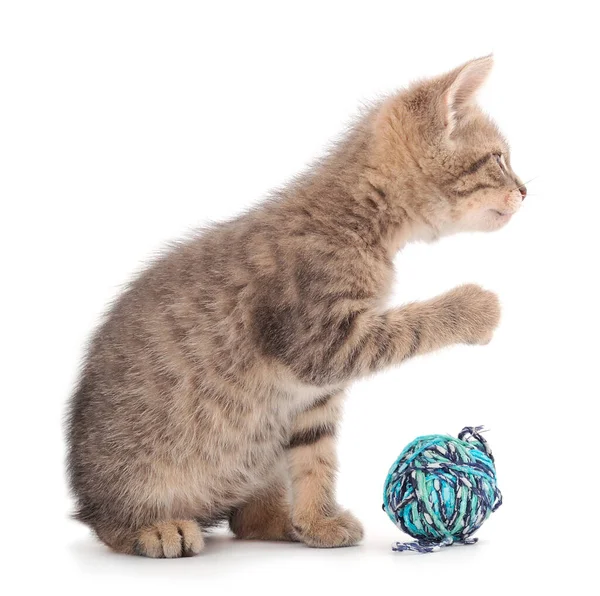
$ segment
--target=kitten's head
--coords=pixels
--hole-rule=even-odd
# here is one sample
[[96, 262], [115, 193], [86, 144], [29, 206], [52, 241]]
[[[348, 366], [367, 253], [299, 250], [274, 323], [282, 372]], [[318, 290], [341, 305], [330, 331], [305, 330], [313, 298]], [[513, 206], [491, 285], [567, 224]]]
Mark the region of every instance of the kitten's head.
[[[469, 62], [447, 74], [416, 84], [384, 104], [378, 119], [385, 146], [386, 162], [393, 178], [395, 168], [410, 175], [401, 181], [404, 187], [398, 189], [400, 195], [409, 196], [409, 207], [433, 232], [432, 237], [463, 231], [492, 231], [503, 227], [520, 207], [527, 190], [512, 169], [508, 145], [494, 123], [474, 103], [475, 93], [484, 81], [492, 66], [492, 57], [488, 56]], [[412, 192], [406, 192], [407, 185]]]

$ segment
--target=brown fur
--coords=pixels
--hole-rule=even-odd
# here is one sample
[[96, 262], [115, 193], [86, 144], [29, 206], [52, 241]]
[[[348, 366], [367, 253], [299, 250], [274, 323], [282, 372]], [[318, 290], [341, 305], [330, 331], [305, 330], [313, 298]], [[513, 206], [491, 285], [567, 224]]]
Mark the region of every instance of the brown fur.
[[363, 537], [360, 522], [337, 506], [333, 487], [336, 469], [335, 438], [344, 390], [353, 380], [398, 364], [411, 357], [456, 343], [488, 343], [500, 317], [496, 295], [470, 284], [428, 301], [390, 308], [384, 306], [393, 282], [393, 255], [409, 240], [430, 240], [465, 229], [493, 230], [503, 226], [518, 208], [526, 191], [511, 169], [506, 143], [488, 118], [471, 101], [492, 63], [484, 57], [437, 78], [416, 84], [372, 108], [323, 160], [254, 210], [232, 221], [215, 226], [173, 247], [130, 284], [110, 310], [91, 342], [71, 407], [69, 422], [69, 472], [80, 519], [89, 524], [106, 544], [119, 551], [157, 557], [171, 557], [197, 553], [203, 546], [201, 530], [226, 518], [239, 538], [298, 539], [312, 546], [329, 547], [355, 544]]

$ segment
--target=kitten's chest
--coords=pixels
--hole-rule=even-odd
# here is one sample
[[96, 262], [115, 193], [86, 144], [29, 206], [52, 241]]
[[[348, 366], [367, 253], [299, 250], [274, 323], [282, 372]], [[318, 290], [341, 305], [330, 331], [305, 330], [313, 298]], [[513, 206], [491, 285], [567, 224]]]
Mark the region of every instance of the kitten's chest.
[[392, 263], [387, 263], [381, 267], [380, 280], [380, 284], [376, 306], [377, 310], [385, 310], [389, 304], [389, 299], [391, 296], [395, 279], [395, 270]]
[[295, 380], [290, 380], [284, 387], [284, 401], [287, 409], [285, 417], [286, 424], [291, 424], [298, 413], [308, 410], [316, 403], [325, 397], [342, 391], [346, 385], [341, 383], [322, 386], [307, 385]]

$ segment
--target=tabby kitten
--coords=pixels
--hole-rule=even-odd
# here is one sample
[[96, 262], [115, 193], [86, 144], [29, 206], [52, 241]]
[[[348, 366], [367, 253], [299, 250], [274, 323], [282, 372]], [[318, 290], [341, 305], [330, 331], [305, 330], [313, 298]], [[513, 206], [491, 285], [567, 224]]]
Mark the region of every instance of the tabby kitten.
[[490, 340], [501, 315], [496, 295], [474, 285], [461, 286], [431, 300], [392, 308], [384, 307], [392, 285], [394, 255], [406, 242], [429, 240], [463, 230], [495, 231], [508, 223], [527, 192], [511, 168], [507, 144], [493, 123], [473, 103], [474, 94], [492, 67], [492, 57], [483, 57], [430, 80], [417, 83], [373, 107], [326, 157], [253, 211], [205, 231], [165, 253], [132, 282], [110, 310], [91, 341], [70, 409], [68, 427], [70, 484], [78, 506], [77, 517], [91, 526], [102, 541], [119, 552], [169, 558], [199, 553], [203, 547], [203, 529], [226, 519], [238, 538], [301, 541], [313, 547], [336, 547], [357, 544], [364, 534], [359, 520], [336, 504], [334, 486], [336, 468], [335, 437], [345, 390], [354, 380], [453, 343], [484, 344]]

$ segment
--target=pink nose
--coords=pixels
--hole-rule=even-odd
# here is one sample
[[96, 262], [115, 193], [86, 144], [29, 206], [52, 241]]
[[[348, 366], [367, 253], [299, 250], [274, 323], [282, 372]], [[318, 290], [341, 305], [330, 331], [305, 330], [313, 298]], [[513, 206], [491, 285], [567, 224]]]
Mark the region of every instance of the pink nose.
[[524, 200], [527, 194], [527, 190], [525, 185], [521, 185], [519, 188], [522, 198], [522, 200]]

